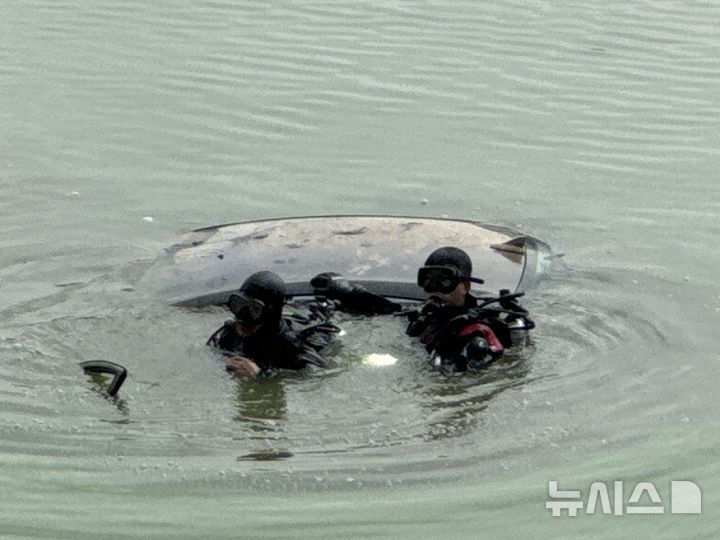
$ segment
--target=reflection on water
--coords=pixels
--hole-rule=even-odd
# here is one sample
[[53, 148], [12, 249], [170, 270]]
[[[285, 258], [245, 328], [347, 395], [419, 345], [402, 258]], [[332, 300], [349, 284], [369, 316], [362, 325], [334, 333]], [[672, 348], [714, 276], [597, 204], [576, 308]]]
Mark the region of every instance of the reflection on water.
[[[351, 451], [358, 448], [397, 446], [411, 440], [439, 440], [466, 435], [472, 432], [488, 402], [504, 391], [535, 379], [529, 378], [533, 346], [508, 350], [506, 355], [490, 367], [480, 372], [471, 370], [461, 374], [446, 375], [431, 369], [426, 353], [403, 334], [393, 335], [391, 331], [401, 329], [401, 325], [384, 326], [395, 318], [383, 317], [375, 320], [345, 317], [344, 326], [355, 339], [346, 341], [335, 360], [341, 367], [326, 375], [320, 370], [304, 375], [285, 372], [266, 379], [236, 379], [236, 400], [237, 414], [233, 419], [239, 423], [245, 437], [264, 442], [270, 438], [276, 446], [282, 441], [290, 446], [293, 442], [286, 437], [289, 426], [287, 383], [292, 382], [292, 390], [308, 390], [303, 386], [314, 384], [320, 397], [325, 391], [332, 396], [333, 378], [350, 376], [360, 392], [366, 387], [373, 390], [362, 399], [374, 416], [375, 427], [373, 441], [360, 440], [343, 448], [333, 447], [332, 451]], [[335, 399], [322, 398], [315, 404], [310, 403], [302, 411], [306, 422], [330, 431], [351, 433], [354, 424], [352, 406], [342, 402], [342, 394]], [[364, 374], [383, 377], [381, 370], [390, 366], [365, 366], [360, 351], [375, 348], [401, 353], [399, 369], [387, 371], [386, 388], [362, 380]], [[378, 438], [380, 423], [392, 427], [416, 405], [411, 433], [406, 432], [398, 440], [395, 428]], [[383, 407], [386, 396], [383, 391], [391, 391], [395, 399], [393, 407]], [[407, 341], [402, 348], [388, 347], [388, 343]], [[302, 448], [296, 448], [294, 453], [303, 454]], [[332, 411], [337, 413], [328, 419]]]
[[427, 434], [422, 438], [430, 440], [437, 440], [449, 437], [459, 437], [472, 432], [482, 420], [481, 413], [488, 407], [489, 403], [494, 397], [507, 390], [529, 382], [530, 367], [532, 359], [532, 349], [521, 350], [508, 350], [502, 358], [480, 373], [471, 371], [450, 377], [441, 377], [433, 384], [418, 389], [426, 403], [425, 408], [428, 419]]
[[278, 425], [287, 420], [287, 406], [284, 382], [279, 378], [255, 380], [238, 379], [236, 402], [238, 413], [234, 420], [241, 422], [249, 429], [261, 436], [267, 432], [274, 432], [278, 430]]
[[124, 399], [117, 395], [112, 396], [108, 395], [107, 390], [112, 381], [112, 377], [105, 374], [97, 373], [86, 373], [86, 377], [92, 384], [92, 389], [115, 407], [126, 419], [109, 420], [109, 422], [122, 423], [129, 422], [130, 410], [128, 402]]

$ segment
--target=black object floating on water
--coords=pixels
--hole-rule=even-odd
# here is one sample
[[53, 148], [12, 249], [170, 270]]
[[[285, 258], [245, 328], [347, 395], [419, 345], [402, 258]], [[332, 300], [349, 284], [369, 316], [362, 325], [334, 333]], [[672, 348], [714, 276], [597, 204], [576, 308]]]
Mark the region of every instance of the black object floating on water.
[[114, 377], [106, 390], [108, 396], [113, 397], [118, 393], [127, 376], [127, 369], [120, 365], [109, 361], [99, 360], [89, 361], [81, 362], [80, 365], [86, 373], [110, 374]]
[[237, 461], [274, 461], [286, 459], [293, 457], [295, 455], [291, 452], [287, 451], [272, 451], [268, 452], [264, 452], [252, 453], [241, 456], [237, 458]]

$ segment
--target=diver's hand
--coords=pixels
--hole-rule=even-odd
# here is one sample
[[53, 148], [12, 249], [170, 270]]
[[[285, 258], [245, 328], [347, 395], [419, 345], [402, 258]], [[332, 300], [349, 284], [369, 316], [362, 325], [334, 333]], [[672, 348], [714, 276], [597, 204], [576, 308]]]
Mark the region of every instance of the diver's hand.
[[258, 365], [252, 359], [242, 356], [235, 356], [226, 360], [226, 370], [234, 376], [248, 376], [253, 377], [258, 375], [261, 371]]

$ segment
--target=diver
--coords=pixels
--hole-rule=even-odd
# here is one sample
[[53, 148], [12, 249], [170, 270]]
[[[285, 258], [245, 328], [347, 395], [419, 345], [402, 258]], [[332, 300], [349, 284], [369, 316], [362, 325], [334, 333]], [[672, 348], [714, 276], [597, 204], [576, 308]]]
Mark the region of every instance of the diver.
[[470, 293], [472, 283], [483, 283], [482, 279], [472, 277], [472, 262], [467, 253], [456, 247], [442, 247], [432, 252], [418, 272], [417, 283], [427, 294], [428, 300], [420, 310], [408, 314], [409, 322], [406, 331], [408, 335], [418, 338], [430, 354], [433, 366], [444, 369], [451, 366], [456, 371], [465, 371], [469, 367], [480, 369], [485, 367], [501, 356], [505, 349], [513, 345], [513, 336], [534, 328], [534, 323], [528, 316], [528, 312], [516, 301], [523, 293], [510, 294], [509, 290], [500, 290], [500, 297], [478, 297]]
[[[338, 332], [339, 328], [331, 324], [320, 309], [314, 309], [309, 317], [283, 318], [283, 310], [287, 293], [284, 281], [275, 272], [261, 271], [251, 275], [244, 281], [237, 294], [231, 294], [226, 304], [234, 316], [234, 320], [230, 320], [212, 334], [206, 344], [220, 348], [226, 356], [226, 370], [235, 376], [249, 376], [254, 377], [267, 375], [278, 369], [299, 370], [311, 365], [325, 367], [327, 362], [318, 352], [328, 344], [331, 334]], [[295, 323], [303, 324], [305, 328], [294, 330]]]
[[352, 285], [339, 274], [328, 272], [317, 275], [311, 282], [316, 294], [332, 299], [335, 303], [335, 309], [366, 315], [395, 313], [407, 315], [409, 323], [405, 333], [419, 339], [429, 353], [433, 367], [444, 370], [464, 371], [469, 368], [482, 369], [501, 356], [505, 349], [513, 345], [513, 337], [534, 328], [534, 323], [528, 316], [528, 312], [518, 304], [517, 300], [523, 293], [510, 294], [509, 290], [501, 290], [499, 297], [477, 297], [470, 293], [472, 283], [484, 283], [481, 279], [472, 277], [472, 263], [467, 253], [456, 247], [443, 247], [432, 252], [418, 272], [417, 283], [429, 297], [420, 309], [403, 311], [402, 306], [357, 285]]

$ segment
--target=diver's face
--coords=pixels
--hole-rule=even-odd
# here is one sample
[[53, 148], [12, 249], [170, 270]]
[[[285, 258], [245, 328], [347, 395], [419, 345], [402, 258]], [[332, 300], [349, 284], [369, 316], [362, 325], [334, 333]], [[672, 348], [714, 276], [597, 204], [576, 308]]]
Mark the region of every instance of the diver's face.
[[268, 312], [272, 308], [264, 302], [247, 294], [246, 292], [240, 291], [239, 293], [230, 295], [227, 304], [228, 308], [232, 311], [235, 316], [235, 329], [238, 335], [244, 337], [255, 335], [260, 329], [266, 321]]
[[235, 330], [238, 335], [242, 337], [249, 337], [257, 334], [263, 324], [259, 323], [253, 323], [237, 319], [236, 318], [235, 326]]
[[467, 293], [469, 292], [470, 286], [468, 282], [462, 280], [452, 291], [444, 293], [438, 291], [430, 293], [427, 293], [428, 298], [434, 298], [438, 299], [444, 303], [460, 307], [464, 306]]

